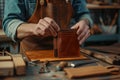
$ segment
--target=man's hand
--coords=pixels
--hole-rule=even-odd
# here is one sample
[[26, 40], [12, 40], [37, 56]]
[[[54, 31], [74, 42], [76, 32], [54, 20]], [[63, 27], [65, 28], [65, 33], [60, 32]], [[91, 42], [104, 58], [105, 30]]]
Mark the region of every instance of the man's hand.
[[36, 27], [34, 31], [34, 34], [38, 36], [43, 36], [44, 37], [51, 36], [56, 37], [57, 35], [57, 33], [60, 29], [56, 22], [52, 19], [48, 17], [46, 17], [44, 18], [39, 20], [38, 25], [37, 23]]
[[86, 20], [82, 20], [77, 23], [72, 27], [70, 28], [73, 29], [77, 29], [77, 33], [80, 46], [90, 35], [90, 30], [88, 24]]

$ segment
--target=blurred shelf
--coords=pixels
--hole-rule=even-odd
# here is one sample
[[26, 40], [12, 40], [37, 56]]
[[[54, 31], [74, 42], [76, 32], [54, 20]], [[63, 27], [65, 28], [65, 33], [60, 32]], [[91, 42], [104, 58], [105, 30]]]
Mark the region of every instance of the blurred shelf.
[[94, 42], [107, 41], [117, 41], [120, 36], [119, 34], [101, 34], [97, 35], [93, 35], [89, 37], [86, 41], [87, 42]]
[[87, 8], [90, 9], [120, 9], [120, 5], [99, 5], [91, 4], [87, 4]]
[[[105, 8], [106, 10], [109, 9], [109, 12], [105, 14], [110, 14], [110, 10], [111, 11], [111, 13], [114, 8], [118, 13], [118, 20], [116, 20], [116, 22], [117, 28], [116, 33], [112, 34], [104, 34], [106, 33], [99, 34], [95, 34], [90, 36], [85, 42], [85, 45], [88, 41], [88, 43], [95, 42], [99, 43], [100, 42], [113, 42], [111, 41], [115, 42], [113, 41], [118, 42], [120, 42], [120, 5], [103, 5], [91, 4], [87, 4], [87, 8], [90, 9], [91, 13], [95, 14], [100, 12], [96, 12], [100, 10], [102, 11], [103, 9], [103, 12]], [[98, 15], [101, 15], [105, 13], [102, 12]], [[95, 15], [92, 17], [98, 17], [100, 16], [95, 16]], [[113, 16], [112, 14], [111, 16]]]

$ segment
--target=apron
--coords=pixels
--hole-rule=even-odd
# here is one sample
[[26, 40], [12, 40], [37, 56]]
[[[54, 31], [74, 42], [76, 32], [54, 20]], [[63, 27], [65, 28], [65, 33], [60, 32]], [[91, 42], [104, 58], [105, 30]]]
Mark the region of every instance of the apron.
[[[28, 23], [38, 23], [39, 21], [39, 19], [46, 17], [48, 17], [53, 18], [60, 27], [61, 30], [67, 29], [71, 18], [72, 18], [73, 12], [72, 6], [70, 1], [68, 0], [37, 0], [36, 7], [33, 14], [28, 21]], [[46, 50], [53, 49], [53, 37], [50, 37], [42, 38], [34, 36], [29, 36], [31, 37], [24, 38], [20, 43], [20, 51], [21, 53], [25, 53], [26, 51], [39, 50], [43, 50], [48, 49]]]

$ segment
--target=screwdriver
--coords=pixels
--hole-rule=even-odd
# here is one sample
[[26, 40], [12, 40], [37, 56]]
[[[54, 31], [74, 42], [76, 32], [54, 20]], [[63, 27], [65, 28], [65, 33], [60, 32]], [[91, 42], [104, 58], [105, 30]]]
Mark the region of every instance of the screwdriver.
[[77, 67], [88, 64], [95, 63], [97, 61], [91, 60], [90, 61], [82, 62], [77, 62], [79, 61], [73, 62], [67, 62], [63, 61], [59, 63], [56, 67], [57, 72], [58, 71], [62, 71], [65, 67], [74, 67], [72, 68]]
[[58, 71], [62, 71], [64, 68], [65, 67], [69, 66], [68, 65], [68, 62], [62, 61], [56, 66], [56, 70]]
[[89, 64], [97, 62], [98, 61], [91, 60], [90, 61], [80, 62], [72, 62], [68, 65], [74, 68], [75, 67], [79, 67], [80, 66]]

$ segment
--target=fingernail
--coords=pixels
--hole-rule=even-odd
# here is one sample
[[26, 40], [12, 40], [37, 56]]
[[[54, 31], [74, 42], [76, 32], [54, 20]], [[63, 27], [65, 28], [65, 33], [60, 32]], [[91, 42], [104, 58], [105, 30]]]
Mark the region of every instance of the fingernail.
[[74, 29], [74, 27], [71, 27], [71, 29]]
[[82, 43], [83, 42], [79, 42], [80, 46]]

